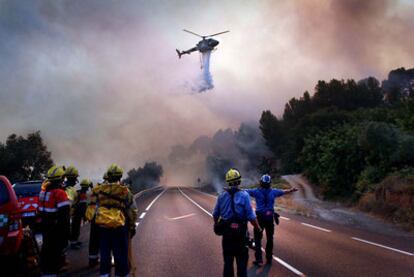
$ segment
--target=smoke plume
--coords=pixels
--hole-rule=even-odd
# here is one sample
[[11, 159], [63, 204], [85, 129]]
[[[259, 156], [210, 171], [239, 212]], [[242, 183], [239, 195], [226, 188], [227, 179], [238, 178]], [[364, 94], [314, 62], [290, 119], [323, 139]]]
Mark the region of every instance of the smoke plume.
[[[132, 0], [117, 1], [105, 0], [45, 0], [39, 1], [5, 0], [0, 2], [0, 142], [13, 132], [23, 136], [39, 129], [55, 161], [60, 164], [73, 164], [79, 167], [81, 176], [100, 177], [109, 164], [117, 162], [127, 170], [147, 161], [162, 162], [166, 181], [186, 183], [186, 179], [169, 168], [167, 156], [173, 145], [183, 145], [186, 151], [195, 139], [204, 134], [212, 141], [216, 130], [237, 129], [241, 122], [256, 120], [263, 110], [269, 109], [279, 116], [289, 98], [301, 96], [305, 90], [311, 90], [317, 80], [328, 80], [332, 78], [353, 78], [357, 80], [372, 75], [382, 80], [391, 69], [402, 67], [412, 68], [414, 63], [414, 20], [413, 5], [410, 1], [356, 0], [236, 1], [154, 1]], [[183, 28], [199, 30], [207, 34], [226, 28], [233, 34], [220, 44], [214, 55], [214, 84], [216, 93], [188, 93], [194, 85], [183, 88], [182, 80], [196, 80], [200, 71], [194, 70], [199, 64], [199, 59], [187, 59], [189, 66], [183, 66], [183, 59], [178, 59], [173, 49], [186, 49], [196, 42], [192, 35], [177, 36]], [[206, 153], [200, 150], [182, 163], [194, 162], [194, 167], [188, 166], [186, 173], [195, 177], [205, 171]], [[231, 155], [223, 154], [219, 159], [227, 159]], [[213, 161], [220, 163], [215, 153]]]
[[173, 147], [169, 156], [170, 168], [181, 178], [179, 184], [192, 185], [212, 185], [216, 191], [220, 192], [225, 185], [224, 180], [225, 173], [231, 168], [237, 168], [242, 174], [244, 185], [256, 183], [262, 173], [258, 170], [264, 158], [271, 155], [265, 144], [257, 123], [242, 123], [238, 129], [234, 132], [232, 129], [218, 130], [212, 137], [202, 136], [198, 138], [188, 147], [181, 145], [177, 145]]

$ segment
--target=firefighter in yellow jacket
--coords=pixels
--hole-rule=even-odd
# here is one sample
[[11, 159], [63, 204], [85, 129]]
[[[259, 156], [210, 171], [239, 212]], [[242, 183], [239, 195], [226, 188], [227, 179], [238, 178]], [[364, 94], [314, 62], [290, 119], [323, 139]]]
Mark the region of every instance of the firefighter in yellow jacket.
[[97, 224], [100, 238], [100, 276], [109, 276], [111, 269], [111, 253], [113, 254], [115, 263], [115, 276], [128, 276], [129, 272], [128, 255], [128, 245], [129, 239], [135, 235], [135, 224], [137, 216], [137, 210], [133, 199], [133, 195], [127, 187], [121, 183], [123, 171], [118, 165], [113, 164], [107, 169], [108, 182], [94, 188], [92, 193], [96, 198], [96, 208], [95, 223]]
[[71, 211], [71, 215], [70, 238], [70, 247], [73, 249], [79, 249], [82, 243], [78, 241], [79, 234], [78, 236], [77, 232], [77, 221], [75, 217], [75, 206], [78, 201], [78, 195], [77, 191], [75, 187], [78, 182], [79, 173], [77, 168], [72, 165], [65, 169], [65, 174], [66, 180], [64, 184], [66, 193], [70, 202]]

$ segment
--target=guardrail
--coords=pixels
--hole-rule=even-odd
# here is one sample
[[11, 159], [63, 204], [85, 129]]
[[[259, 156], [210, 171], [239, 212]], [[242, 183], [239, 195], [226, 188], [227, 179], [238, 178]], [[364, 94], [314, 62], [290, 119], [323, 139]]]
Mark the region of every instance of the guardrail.
[[145, 193], [149, 191], [155, 190], [163, 187], [160, 185], [152, 188], [151, 188], [143, 190], [135, 194], [134, 195], [134, 201], [140, 196]]

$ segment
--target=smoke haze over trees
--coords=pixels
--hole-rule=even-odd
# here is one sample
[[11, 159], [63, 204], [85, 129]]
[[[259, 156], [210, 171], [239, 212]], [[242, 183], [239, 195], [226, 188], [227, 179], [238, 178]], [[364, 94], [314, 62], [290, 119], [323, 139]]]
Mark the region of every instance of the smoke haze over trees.
[[255, 183], [260, 177], [260, 171], [267, 158], [271, 154], [265, 144], [258, 127], [257, 123], [242, 123], [236, 131], [230, 129], [218, 130], [212, 137], [202, 136], [198, 138], [188, 147], [181, 145], [174, 146], [169, 156], [169, 160], [177, 174], [187, 176], [186, 182], [193, 182], [188, 185], [196, 184], [199, 177], [203, 184], [213, 185], [217, 191], [221, 191], [225, 184], [224, 177], [227, 170], [232, 167], [239, 169], [242, 175], [244, 184]]
[[4, 144], [0, 142], [0, 175], [4, 175], [9, 178], [12, 182], [41, 179], [47, 171], [53, 164], [53, 161], [51, 157], [51, 152], [49, 152], [39, 132], [28, 134], [26, 138], [13, 134], [9, 136]]
[[[100, 0], [78, 1], [0, 1], [0, 72], [0, 101], [2, 105], [0, 112], [1, 141], [6, 141], [8, 133], [24, 134], [40, 130], [57, 164], [76, 164], [86, 176], [100, 177], [108, 164], [115, 162], [127, 169], [150, 160], [165, 162], [164, 158], [174, 144], [190, 144], [203, 133], [212, 137], [217, 130], [230, 127], [234, 130], [243, 122], [254, 121], [263, 109], [270, 109], [277, 116], [282, 115], [285, 102], [313, 86], [316, 80], [329, 80], [337, 76], [358, 79], [370, 76], [385, 77], [389, 69], [412, 64], [414, 60], [412, 27], [414, 20], [412, 1], [363, 0], [263, 1], [212, 1], [207, 4], [202, 1], [116, 1]], [[177, 59], [174, 48], [187, 49], [197, 43], [197, 38], [183, 33], [180, 29], [187, 28], [202, 33], [212, 33], [224, 28], [231, 30], [213, 54], [214, 89], [205, 94], [190, 94], [182, 82], [198, 77], [199, 55], [187, 55], [185, 61]], [[194, 11], [203, 11], [202, 19], [194, 15]], [[174, 174], [165, 167], [165, 176]]]
[[163, 175], [163, 167], [155, 162], [146, 162], [144, 166], [136, 169], [134, 168], [127, 172], [127, 177], [123, 180], [125, 183], [130, 184], [130, 187], [133, 193], [136, 193], [142, 190], [150, 188], [159, 185], [160, 179]]

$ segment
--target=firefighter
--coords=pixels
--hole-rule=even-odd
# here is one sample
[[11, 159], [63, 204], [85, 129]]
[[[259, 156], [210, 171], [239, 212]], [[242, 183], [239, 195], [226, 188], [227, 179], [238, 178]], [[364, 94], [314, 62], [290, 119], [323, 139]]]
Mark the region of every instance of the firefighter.
[[64, 184], [65, 186], [65, 192], [66, 192], [71, 204], [71, 215], [70, 238], [70, 246], [72, 249], [76, 249], [80, 248], [81, 244], [77, 239], [78, 235], [77, 234], [76, 220], [74, 217], [74, 205], [77, 203], [78, 199], [78, 195], [77, 191], [75, 187], [78, 181], [78, 175], [79, 177], [78, 169], [72, 165], [68, 167], [67, 167], [65, 171], [65, 174], [66, 180]]
[[79, 240], [81, 223], [85, 218], [85, 214], [87, 206], [87, 195], [88, 189], [92, 186], [92, 182], [88, 179], [83, 179], [80, 184], [81, 189], [77, 191], [77, 197], [72, 205], [73, 207], [72, 224], [70, 242], [71, 240], [71, 249], [80, 249], [81, 243]]
[[234, 259], [236, 259], [237, 269], [237, 276], [242, 277], [247, 276], [248, 252], [248, 247], [247, 222], [249, 221], [259, 233], [262, 231], [258, 223], [255, 215], [251, 206], [249, 194], [239, 189], [241, 182], [241, 176], [238, 170], [231, 169], [227, 172], [225, 177], [228, 187], [224, 192], [219, 195], [213, 213], [216, 231], [216, 226], [221, 225], [222, 233], [222, 243], [224, 263], [224, 267], [223, 276], [234, 276], [234, 269], [233, 267]]
[[[298, 190], [294, 188], [288, 190], [272, 189], [271, 186], [271, 178], [267, 173], [261, 177], [260, 184], [260, 188], [246, 190], [249, 195], [256, 199], [256, 215], [261, 228], [266, 231], [266, 238], [267, 240], [265, 249], [267, 265], [272, 263], [273, 249], [274, 220], [278, 220], [278, 214], [274, 213], [275, 198], [276, 198]], [[260, 267], [263, 263], [261, 245], [261, 240], [263, 236], [263, 232], [254, 231], [255, 251], [255, 261], [252, 263]]]
[[[85, 216], [88, 221], [90, 221], [90, 225], [89, 248], [89, 267], [93, 268], [94, 267], [99, 264], [99, 232], [98, 227], [95, 222], [96, 206], [97, 197], [93, 192], [90, 196], [87, 210]], [[108, 179], [106, 171], [103, 176], [103, 182], [101, 183], [106, 183]], [[101, 184], [97, 183], [97, 187]]]
[[57, 272], [66, 264], [64, 252], [69, 238], [70, 212], [70, 202], [63, 188], [63, 183], [65, 171], [62, 167], [54, 166], [47, 171], [47, 179], [42, 185], [41, 191], [39, 195], [39, 213], [41, 220], [41, 228], [43, 239], [41, 254], [41, 266], [44, 276], [56, 276]]
[[129, 189], [124, 185], [120, 181], [122, 177], [123, 171], [118, 165], [113, 164], [107, 169], [108, 182], [100, 185], [93, 189], [93, 194], [96, 198], [96, 205], [97, 209], [95, 221], [98, 226], [100, 245], [100, 272], [101, 276], [109, 276], [111, 268], [111, 253], [113, 254], [115, 263], [115, 276], [128, 276], [129, 272], [128, 249], [128, 245], [129, 241], [135, 234], [137, 211], [133, 200], [133, 196]]

